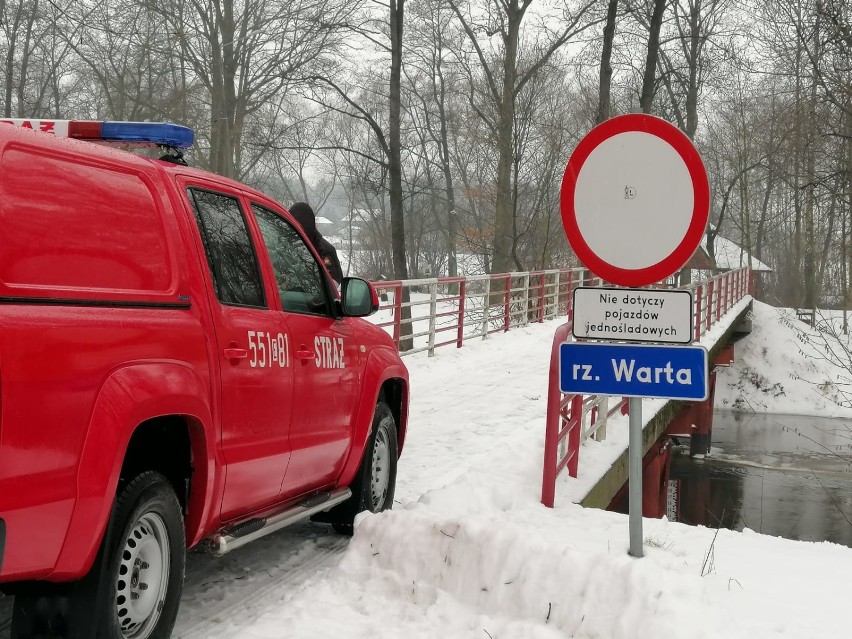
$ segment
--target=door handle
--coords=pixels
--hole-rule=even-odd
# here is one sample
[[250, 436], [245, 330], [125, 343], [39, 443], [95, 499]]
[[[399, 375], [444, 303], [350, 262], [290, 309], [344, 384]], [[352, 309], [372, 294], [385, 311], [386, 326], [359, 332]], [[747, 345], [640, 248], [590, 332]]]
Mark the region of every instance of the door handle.
[[295, 353], [295, 357], [297, 360], [306, 361], [313, 359], [315, 356], [313, 351], [308, 350], [303, 346], [301, 350], [297, 350]]
[[247, 350], [243, 348], [227, 347], [229, 348], [225, 348], [223, 352], [225, 357], [230, 360], [237, 360], [246, 358], [248, 354]]

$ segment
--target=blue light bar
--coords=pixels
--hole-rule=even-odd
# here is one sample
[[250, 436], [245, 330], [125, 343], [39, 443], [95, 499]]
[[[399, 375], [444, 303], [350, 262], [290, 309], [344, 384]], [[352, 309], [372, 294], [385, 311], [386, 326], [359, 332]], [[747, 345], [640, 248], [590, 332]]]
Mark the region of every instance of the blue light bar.
[[190, 128], [170, 123], [126, 122], [116, 121], [103, 121], [101, 125], [100, 139], [108, 141], [162, 145], [183, 149], [191, 147], [194, 140], [194, 132]]
[[61, 137], [67, 137], [82, 140], [120, 143], [133, 146], [148, 146], [161, 145], [181, 149], [189, 148], [193, 144], [194, 132], [190, 128], [170, 123], [130, 122], [116, 121], [80, 120], [9, 119], [1, 119], [0, 124], [8, 124]]

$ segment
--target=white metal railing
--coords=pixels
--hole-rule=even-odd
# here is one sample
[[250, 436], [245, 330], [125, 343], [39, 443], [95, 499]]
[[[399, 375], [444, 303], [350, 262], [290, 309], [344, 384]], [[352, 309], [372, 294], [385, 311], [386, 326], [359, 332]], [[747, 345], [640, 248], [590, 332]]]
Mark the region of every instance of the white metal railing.
[[408, 354], [425, 351], [432, 355], [438, 347], [452, 345], [460, 348], [466, 339], [487, 338], [490, 334], [570, 314], [573, 289], [579, 285], [601, 285], [602, 281], [583, 268], [482, 275], [373, 282], [383, 297], [379, 312], [372, 320], [390, 333], [401, 353]]

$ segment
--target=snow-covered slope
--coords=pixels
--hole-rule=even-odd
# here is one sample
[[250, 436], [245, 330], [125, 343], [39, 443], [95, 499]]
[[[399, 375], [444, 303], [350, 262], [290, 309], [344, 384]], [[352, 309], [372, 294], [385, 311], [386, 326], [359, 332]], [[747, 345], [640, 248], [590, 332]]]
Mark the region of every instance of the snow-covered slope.
[[730, 368], [722, 370], [718, 377], [715, 404], [717, 408], [730, 408], [747, 411], [846, 417], [852, 417], [852, 398], [843, 396], [852, 381], [852, 360], [843, 344], [829, 332], [820, 331], [799, 320], [793, 309], [779, 308], [756, 302], [753, 307], [753, 329], [751, 335], [735, 345], [735, 361]]

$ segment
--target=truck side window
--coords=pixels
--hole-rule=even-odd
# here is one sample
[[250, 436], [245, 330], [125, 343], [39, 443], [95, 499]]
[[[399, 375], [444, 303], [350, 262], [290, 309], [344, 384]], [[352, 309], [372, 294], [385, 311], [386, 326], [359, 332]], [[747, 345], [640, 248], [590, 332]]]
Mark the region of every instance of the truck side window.
[[329, 314], [330, 308], [323, 271], [299, 234], [286, 220], [277, 214], [254, 203], [252, 208], [269, 254], [281, 297], [283, 310], [290, 312], [316, 314]]
[[238, 200], [231, 197], [199, 189], [187, 189], [199, 228], [210, 268], [217, 297], [223, 304], [266, 308], [258, 264], [245, 219], [242, 214]]

